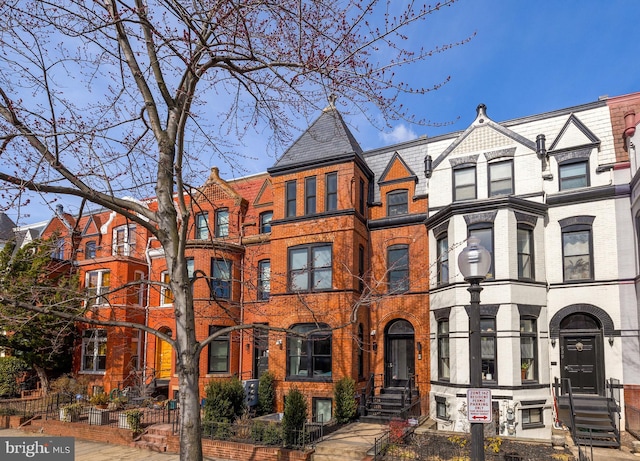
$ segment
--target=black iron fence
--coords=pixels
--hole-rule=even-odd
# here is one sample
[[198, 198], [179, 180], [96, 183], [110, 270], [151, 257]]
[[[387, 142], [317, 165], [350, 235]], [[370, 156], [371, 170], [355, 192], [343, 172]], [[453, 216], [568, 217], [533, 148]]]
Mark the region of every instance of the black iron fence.
[[282, 446], [294, 449], [305, 449], [313, 447], [324, 438], [326, 426], [320, 423], [306, 423], [302, 430], [295, 430], [285, 431], [282, 425], [278, 423], [261, 421], [248, 418], [241, 418], [234, 422], [204, 421], [202, 437], [215, 440], [226, 440], [244, 443], [271, 446]]
[[74, 396], [61, 394], [53, 394], [33, 399], [13, 399], [0, 401], [0, 414], [6, 414], [19, 415], [23, 417], [29, 418], [40, 415], [44, 415], [51, 412], [57, 411], [58, 408], [69, 404], [75, 402]]
[[16, 415], [27, 418], [38, 417], [47, 420], [60, 420], [66, 422], [82, 423], [86, 424], [129, 428], [134, 422], [134, 429], [140, 430], [149, 425], [162, 423], [171, 424], [177, 421], [179, 412], [175, 401], [167, 401], [163, 403], [152, 401], [144, 404], [140, 403], [136, 405], [130, 404], [123, 408], [115, 408], [99, 409], [84, 400], [77, 400], [74, 396], [63, 394], [52, 394], [47, 396], [34, 399], [16, 399], [0, 401], [0, 415]]
[[169, 404], [144, 407], [133, 407], [117, 409], [101, 409], [89, 404], [79, 403], [71, 403], [65, 405], [49, 406], [46, 412], [40, 413], [44, 419], [100, 426], [116, 427], [138, 431], [144, 430], [145, 427], [156, 424], [172, 424], [177, 418], [177, 407]]

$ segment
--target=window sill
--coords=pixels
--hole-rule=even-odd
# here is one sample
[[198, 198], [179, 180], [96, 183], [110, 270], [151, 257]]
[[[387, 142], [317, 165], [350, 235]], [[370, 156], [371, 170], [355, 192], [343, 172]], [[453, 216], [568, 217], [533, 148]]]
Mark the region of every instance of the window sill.
[[80, 369], [79, 374], [96, 375], [104, 375], [106, 374], [106, 370], [99, 371], [81, 370]]
[[523, 424], [522, 426], [522, 430], [533, 429], [544, 428], [546, 424], [542, 423], [535, 423], [533, 424]]
[[330, 376], [319, 377], [315, 377], [293, 376], [287, 376], [285, 379], [286, 382], [315, 382], [332, 383], [333, 381], [332, 377]]

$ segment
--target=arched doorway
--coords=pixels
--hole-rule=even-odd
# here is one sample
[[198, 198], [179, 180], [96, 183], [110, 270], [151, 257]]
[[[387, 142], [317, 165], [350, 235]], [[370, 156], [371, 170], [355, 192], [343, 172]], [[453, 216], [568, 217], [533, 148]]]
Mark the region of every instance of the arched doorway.
[[388, 324], [385, 334], [385, 387], [404, 387], [415, 372], [414, 351], [414, 329], [410, 322], [402, 319], [398, 319]]
[[559, 326], [561, 376], [570, 380], [573, 393], [592, 394], [601, 394], [604, 388], [603, 369], [603, 354], [602, 326], [596, 317], [586, 313], [574, 313], [562, 319]]
[[[171, 362], [172, 354], [172, 348], [169, 343], [159, 338], [156, 338], [156, 379], [168, 379], [171, 377], [172, 361]], [[159, 330], [167, 336], [172, 336], [172, 331], [167, 328]]]

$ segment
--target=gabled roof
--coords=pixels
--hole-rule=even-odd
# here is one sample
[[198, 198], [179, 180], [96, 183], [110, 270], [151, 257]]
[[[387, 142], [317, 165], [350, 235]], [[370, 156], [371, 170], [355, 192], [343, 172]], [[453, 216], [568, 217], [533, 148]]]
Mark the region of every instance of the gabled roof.
[[578, 146], [595, 145], [599, 145], [601, 140], [574, 115], [576, 114], [571, 114], [567, 121], [550, 147], [549, 152], [571, 148]]
[[[433, 168], [436, 168], [439, 164], [459, 147], [468, 142], [473, 145], [478, 143], [475, 139], [476, 135], [483, 138], [492, 138], [490, 143], [494, 148], [509, 145], [514, 141], [525, 146], [532, 151], [536, 151], [536, 146], [534, 142], [495, 122], [488, 117], [486, 113], [486, 107], [483, 103], [477, 106], [477, 116], [473, 123], [433, 162]], [[502, 137], [502, 142], [499, 141]]]
[[100, 224], [96, 221], [96, 217], [92, 216], [90, 216], [86, 223], [83, 230], [82, 231], [82, 236], [97, 235], [101, 234], [100, 233]]
[[273, 204], [273, 189], [272, 184], [269, 178], [266, 178], [262, 184], [256, 197], [253, 203], [254, 206], [269, 205]]
[[316, 166], [348, 159], [354, 156], [362, 157], [362, 150], [335, 107], [331, 105], [326, 108], [318, 118], [293, 144], [277, 161], [274, 166], [266, 170], [271, 174], [277, 173], [294, 168], [302, 168], [308, 166]]
[[388, 182], [395, 182], [405, 180], [412, 180], [417, 183], [418, 181], [418, 177], [399, 154], [395, 152], [380, 177], [378, 184], [382, 184]]

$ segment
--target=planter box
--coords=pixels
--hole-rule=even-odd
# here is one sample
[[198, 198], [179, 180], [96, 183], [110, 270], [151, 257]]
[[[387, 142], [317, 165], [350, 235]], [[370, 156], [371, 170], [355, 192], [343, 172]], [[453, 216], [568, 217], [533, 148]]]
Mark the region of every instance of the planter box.
[[59, 417], [60, 421], [67, 422], [77, 422], [79, 419], [79, 413], [76, 411], [70, 411], [66, 409], [60, 409], [59, 413]]
[[89, 425], [109, 425], [109, 418], [110, 414], [109, 410], [105, 410], [93, 408], [89, 409]]
[[118, 414], [118, 424], [119, 428], [124, 429], [131, 429], [130, 425], [128, 422], [127, 418], [127, 414], [123, 412], [122, 412]]

